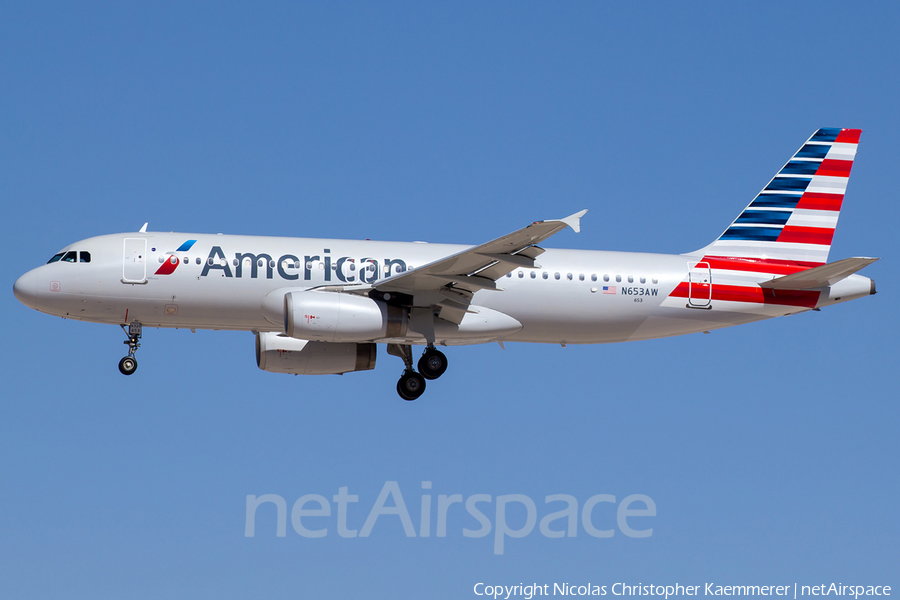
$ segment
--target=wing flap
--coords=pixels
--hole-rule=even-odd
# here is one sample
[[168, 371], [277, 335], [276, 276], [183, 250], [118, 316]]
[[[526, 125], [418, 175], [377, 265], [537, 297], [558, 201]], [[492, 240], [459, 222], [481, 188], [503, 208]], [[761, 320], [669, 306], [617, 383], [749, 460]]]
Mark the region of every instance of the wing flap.
[[460, 324], [467, 313], [474, 313], [475, 311], [470, 310], [467, 302], [463, 304], [450, 299], [445, 298], [436, 304], [439, 310], [438, 317], [458, 325]]
[[535, 267], [535, 259], [526, 255], [516, 254], [478, 253], [481, 255], [499, 262], [507, 263], [514, 266], [529, 268]]
[[516, 253], [515, 256], [525, 256], [531, 258], [536, 258], [546, 251], [544, 249], [536, 245], [531, 245]]

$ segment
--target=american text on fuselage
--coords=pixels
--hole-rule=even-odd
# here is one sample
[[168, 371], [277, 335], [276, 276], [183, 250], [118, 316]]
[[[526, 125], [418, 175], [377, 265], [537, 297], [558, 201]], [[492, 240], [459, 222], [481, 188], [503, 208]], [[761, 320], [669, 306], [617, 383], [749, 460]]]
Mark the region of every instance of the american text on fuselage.
[[[342, 283], [374, 283], [379, 277], [381, 273], [378, 258], [366, 257], [358, 259], [348, 256], [332, 257], [329, 249], [324, 249], [322, 255], [305, 255], [302, 260], [294, 254], [283, 254], [276, 260], [266, 253], [236, 252], [230, 264], [220, 246], [213, 246], [203, 266], [201, 277], [206, 277], [212, 272], [220, 272], [225, 277], [242, 278], [245, 273], [245, 266], [249, 266], [249, 278], [257, 278], [263, 268], [265, 279], [272, 279], [276, 273], [281, 278], [288, 281], [296, 281], [301, 279], [301, 267], [303, 281], [312, 281], [314, 271], [320, 263], [324, 282], [336, 281]], [[381, 261], [385, 274], [405, 272], [408, 268], [404, 259], [386, 258]]]

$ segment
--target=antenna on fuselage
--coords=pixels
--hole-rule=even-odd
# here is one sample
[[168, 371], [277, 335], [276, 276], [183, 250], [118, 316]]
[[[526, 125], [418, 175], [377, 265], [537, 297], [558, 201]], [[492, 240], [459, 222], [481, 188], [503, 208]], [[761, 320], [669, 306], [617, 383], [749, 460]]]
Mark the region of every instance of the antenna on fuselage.
[[143, 226], [140, 228], [139, 232], [141, 233], [145, 233], [147, 232], [148, 222], [145, 222]]

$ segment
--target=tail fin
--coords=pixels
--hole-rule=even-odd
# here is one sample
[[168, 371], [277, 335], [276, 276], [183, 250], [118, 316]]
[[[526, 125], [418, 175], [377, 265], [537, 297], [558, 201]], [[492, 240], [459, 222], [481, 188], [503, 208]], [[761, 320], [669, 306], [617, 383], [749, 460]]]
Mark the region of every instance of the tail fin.
[[822, 128], [818, 130], [797, 152], [718, 239], [696, 253], [709, 257], [745, 258], [792, 262], [805, 267], [812, 267], [826, 263], [861, 131], [857, 129]]

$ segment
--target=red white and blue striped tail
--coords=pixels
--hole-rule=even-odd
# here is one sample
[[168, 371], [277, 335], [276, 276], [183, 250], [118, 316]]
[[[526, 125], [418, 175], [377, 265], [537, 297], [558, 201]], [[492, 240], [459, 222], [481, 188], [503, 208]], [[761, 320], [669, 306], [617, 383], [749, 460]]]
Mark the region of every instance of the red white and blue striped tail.
[[861, 129], [822, 128], [815, 133], [752, 201], [731, 225], [715, 242], [693, 254], [702, 254], [705, 259], [752, 259], [748, 262], [763, 262], [803, 268], [815, 267], [826, 263], [860, 136]]

